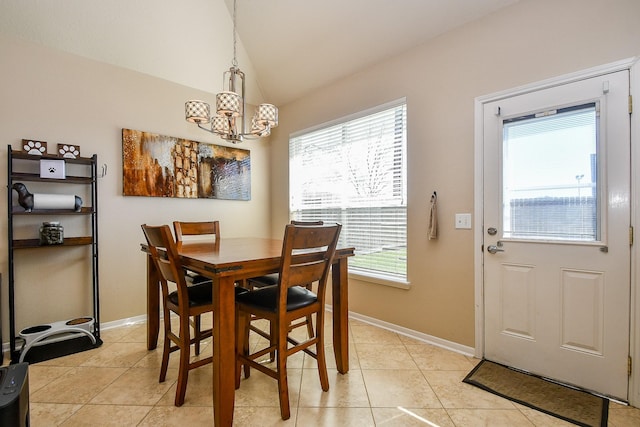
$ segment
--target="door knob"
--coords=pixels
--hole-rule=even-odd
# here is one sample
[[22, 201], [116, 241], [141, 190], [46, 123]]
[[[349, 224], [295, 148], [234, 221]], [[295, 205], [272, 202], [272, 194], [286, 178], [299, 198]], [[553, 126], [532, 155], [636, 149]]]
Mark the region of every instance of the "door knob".
[[488, 252], [492, 254], [494, 254], [498, 252], [504, 252], [504, 249], [499, 247], [495, 245], [491, 245], [487, 247]]

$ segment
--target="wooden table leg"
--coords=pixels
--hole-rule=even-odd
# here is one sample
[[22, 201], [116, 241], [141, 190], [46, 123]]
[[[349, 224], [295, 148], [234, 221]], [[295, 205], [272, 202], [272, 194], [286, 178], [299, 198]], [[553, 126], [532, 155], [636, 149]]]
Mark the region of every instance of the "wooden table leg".
[[159, 334], [160, 310], [160, 277], [150, 255], [148, 255], [147, 258], [147, 346], [148, 350], [152, 350], [156, 348]]
[[235, 383], [235, 302], [234, 279], [229, 276], [213, 280], [213, 300], [214, 304], [213, 321], [214, 334], [213, 341], [213, 393], [214, 425], [218, 427], [231, 427], [233, 422]]
[[349, 368], [348, 315], [348, 267], [347, 258], [342, 258], [332, 265], [332, 288], [333, 310], [333, 341], [336, 364], [338, 372], [344, 374], [348, 372]]

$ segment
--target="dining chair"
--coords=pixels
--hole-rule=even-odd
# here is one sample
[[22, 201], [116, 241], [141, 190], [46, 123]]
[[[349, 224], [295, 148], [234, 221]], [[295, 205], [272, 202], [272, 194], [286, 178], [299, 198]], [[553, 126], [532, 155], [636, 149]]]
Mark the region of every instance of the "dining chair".
[[[150, 256], [159, 274], [162, 294], [164, 325], [164, 340], [159, 382], [165, 382], [170, 353], [180, 350], [179, 368], [175, 401], [175, 406], [181, 406], [184, 402], [189, 371], [212, 362], [212, 357], [190, 362], [190, 345], [196, 343], [196, 338], [190, 338], [190, 319], [208, 312], [213, 312], [212, 287], [211, 281], [203, 282], [188, 286], [175, 241], [168, 225], [154, 226], [143, 224], [142, 229], [148, 244]], [[171, 322], [171, 312], [176, 313], [180, 321], [177, 333], [173, 332]], [[212, 336], [212, 328], [200, 332], [198, 340]]]
[[[268, 286], [273, 286], [277, 284], [279, 279], [279, 273], [274, 273], [266, 275], [250, 278], [247, 281], [247, 289], [256, 289]], [[290, 325], [290, 330], [300, 327], [305, 326], [307, 327], [307, 333], [309, 337], [313, 337], [313, 320], [311, 314], [298, 322]], [[324, 221], [303, 221], [291, 220], [290, 224], [299, 225], [316, 226], [320, 226], [324, 224]], [[311, 291], [313, 290], [313, 283], [308, 283], [305, 287]], [[260, 333], [259, 331], [255, 330], [255, 332]]]
[[[200, 241], [206, 241], [217, 242], [220, 238], [220, 228], [219, 221], [202, 221], [196, 222], [178, 221], [174, 221], [173, 224], [178, 250], [186, 239], [184, 238]], [[210, 279], [193, 272], [188, 272], [189, 279], [196, 283], [209, 280]]]
[[[213, 242], [214, 244], [219, 243], [220, 235], [220, 228], [219, 221], [202, 221], [196, 222], [178, 221], [174, 221], [173, 224], [178, 250], [186, 239], [197, 241]], [[194, 351], [196, 355], [200, 355], [200, 342], [203, 338], [201, 335], [201, 316], [198, 315], [193, 318], [192, 323], [196, 340], [194, 346]], [[195, 284], [212, 281], [208, 278], [188, 270], [184, 270], [187, 276], [187, 281], [191, 284]]]
[[[279, 272], [278, 285], [254, 289], [236, 297], [237, 342], [236, 377], [236, 388], [240, 387], [242, 369], [246, 380], [250, 375], [250, 368], [254, 368], [277, 380], [278, 385], [281, 416], [283, 420], [290, 418], [290, 410], [287, 377], [287, 358], [302, 350], [317, 360], [320, 381], [323, 392], [329, 389], [324, 343], [324, 319], [326, 286], [341, 227], [340, 224], [310, 226], [306, 225], [289, 224], [285, 228]], [[253, 315], [270, 321], [272, 335], [268, 347], [249, 353], [249, 326]], [[289, 335], [291, 323], [312, 314], [316, 315], [315, 334], [303, 341], [298, 341]], [[261, 363], [258, 359], [274, 351], [276, 355], [275, 369]], [[305, 285], [318, 281], [318, 288], [316, 293], [309, 290]]]

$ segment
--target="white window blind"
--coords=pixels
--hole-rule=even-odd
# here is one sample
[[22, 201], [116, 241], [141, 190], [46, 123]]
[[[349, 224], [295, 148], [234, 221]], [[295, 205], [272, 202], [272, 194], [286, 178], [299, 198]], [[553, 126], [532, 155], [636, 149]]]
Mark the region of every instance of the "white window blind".
[[350, 270], [358, 273], [386, 277], [393, 280], [406, 280], [406, 102], [403, 100], [367, 111], [362, 114], [294, 135], [290, 139], [290, 211], [292, 219], [308, 221], [321, 220], [328, 222], [340, 222], [343, 226], [340, 239], [340, 246], [356, 248], [356, 256], [349, 261]]

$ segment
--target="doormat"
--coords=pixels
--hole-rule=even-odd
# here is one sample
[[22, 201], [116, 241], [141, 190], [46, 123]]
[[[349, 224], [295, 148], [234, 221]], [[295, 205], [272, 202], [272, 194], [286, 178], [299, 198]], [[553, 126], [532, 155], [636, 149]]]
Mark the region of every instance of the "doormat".
[[463, 382], [476, 386], [484, 390], [518, 403], [580, 426], [589, 427], [607, 427], [609, 400], [584, 391], [568, 387], [509, 367], [485, 360], [483, 360], [464, 378]]

